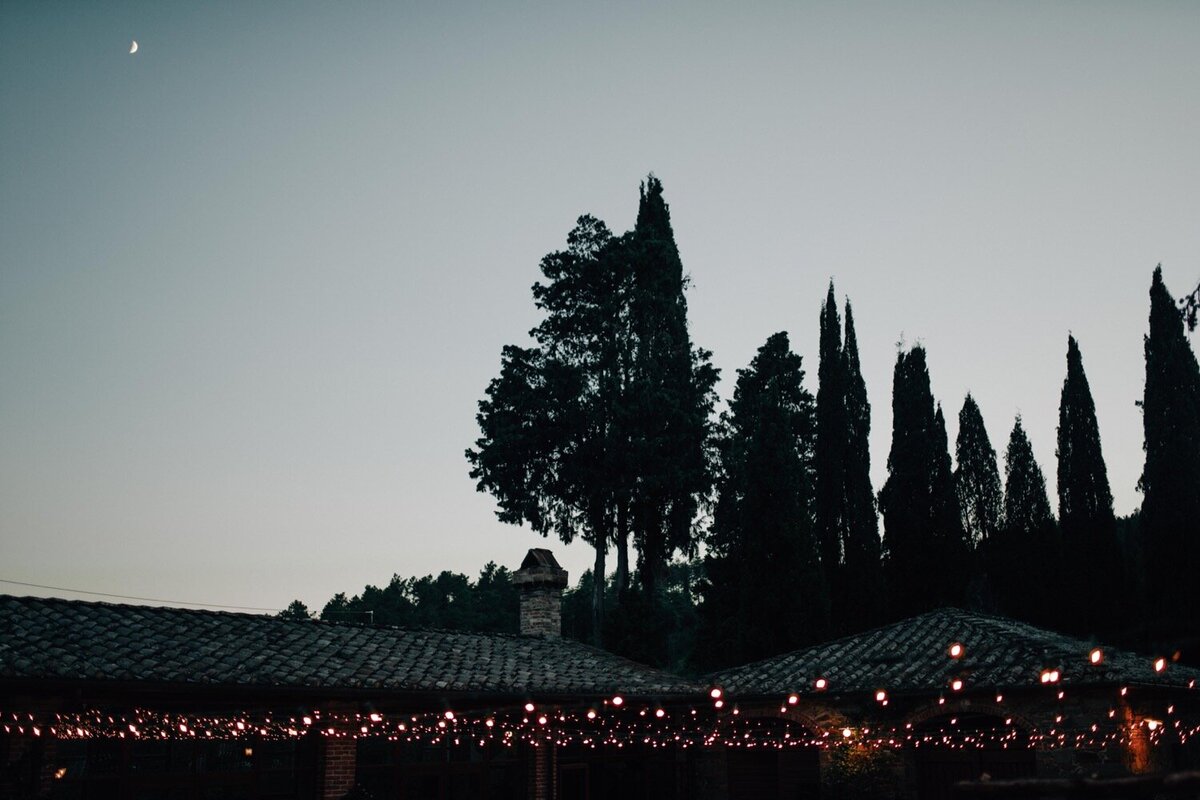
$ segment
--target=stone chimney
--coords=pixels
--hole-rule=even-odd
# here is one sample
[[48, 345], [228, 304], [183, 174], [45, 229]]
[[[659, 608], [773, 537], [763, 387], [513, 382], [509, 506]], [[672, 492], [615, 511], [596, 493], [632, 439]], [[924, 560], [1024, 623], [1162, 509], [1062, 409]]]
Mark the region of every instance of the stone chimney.
[[558, 564], [550, 550], [534, 548], [529, 550], [519, 569], [513, 575], [513, 581], [520, 593], [520, 634], [561, 637], [561, 619], [562, 591], [568, 584], [567, 572]]

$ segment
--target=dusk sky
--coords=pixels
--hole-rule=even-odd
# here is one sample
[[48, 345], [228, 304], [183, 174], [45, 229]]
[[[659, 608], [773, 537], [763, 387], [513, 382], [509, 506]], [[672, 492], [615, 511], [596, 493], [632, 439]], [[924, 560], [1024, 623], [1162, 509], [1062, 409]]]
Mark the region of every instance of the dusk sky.
[[[538, 318], [530, 293], [542, 255], [562, 247], [577, 215], [593, 212], [618, 232], [633, 226], [640, 182], [650, 171], [662, 178], [686, 272], [691, 334], [722, 370], [721, 399], [770, 333], [788, 330], [815, 393], [818, 314], [830, 278], [852, 300], [872, 413], [872, 474], [877, 491], [886, 479], [892, 369], [898, 342], [923, 343], [952, 443], [964, 394], [974, 394], [998, 452], [1020, 412], [1054, 499], [1055, 433], [1069, 331], [1080, 341], [1118, 514], [1138, 508], [1147, 294], [1155, 264], [1177, 297], [1200, 281], [1200, 3], [1172, 2], [729, 3], [519, 3], [19, 2], [0, 3], [0, 579], [171, 600], [277, 609], [298, 597], [316, 611], [334, 593], [445, 569], [475, 574], [490, 559], [515, 569], [528, 546], [551, 546], [575, 582], [593, 556], [581, 541], [568, 546], [495, 521], [493, 498], [476, 492], [463, 453], [478, 435], [474, 412], [506, 343], [523, 343]], [[0, 593], [78, 595], [0, 583]]]

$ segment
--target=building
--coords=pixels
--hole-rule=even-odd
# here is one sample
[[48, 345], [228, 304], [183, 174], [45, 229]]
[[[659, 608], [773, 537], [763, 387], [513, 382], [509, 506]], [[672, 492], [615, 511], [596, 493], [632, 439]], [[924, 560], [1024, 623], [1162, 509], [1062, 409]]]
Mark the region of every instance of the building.
[[1007, 620], [949, 609], [692, 681], [559, 637], [561, 594], [567, 576], [547, 550], [532, 550], [513, 578], [521, 590], [521, 635], [405, 630], [214, 612], [0, 596], [0, 797], [109, 798], [300, 798], [336, 800], [359, 787], [374, 798], [729, 798], [815, 797], [835, 792], [840, 775], [866, 770], [885, 796], [939, 798], [960, 778], [1145, 772], [1190, 764], [1199, 716], [1196, 672], [1170, 662], [1118, 652]]

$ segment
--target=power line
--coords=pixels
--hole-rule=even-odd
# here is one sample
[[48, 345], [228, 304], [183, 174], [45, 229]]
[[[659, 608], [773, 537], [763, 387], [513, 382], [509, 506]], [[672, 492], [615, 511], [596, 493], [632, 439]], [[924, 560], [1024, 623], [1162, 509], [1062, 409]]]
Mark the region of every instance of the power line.
[[0, 583], [10, 584], [41, 589], [121, 599], [179, 605], [196, 606], [211, 608], [251, 611], [278, 612], [280, 609], [204, 603], [125, 595], [38, 584], [0, 578]]

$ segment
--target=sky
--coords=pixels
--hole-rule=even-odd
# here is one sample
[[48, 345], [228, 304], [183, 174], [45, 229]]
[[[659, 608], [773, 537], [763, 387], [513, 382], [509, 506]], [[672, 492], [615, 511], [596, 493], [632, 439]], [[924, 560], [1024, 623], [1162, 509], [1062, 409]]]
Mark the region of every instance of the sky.
[[[722, 369], [721, 398], [770, 333], [788, 331], [815, 393], [818, 314], [829, 282], [852, 300], [872, 415], [872, 477], [882, 487], [890, 438], [891, 371], [899, 344], [923, 344], [952, 442], [965, 393], [974, 394], [998, 452], [1020, 413], [1054, 498], [1055, 436], [1068, 332], [1080, 340], [1118, 514], [1140, 505], [1142, 356], [1152, 269], [1162, 262], [1167, 287], [1180, 296], [1200, 279], [1200, 4], [1171, 2], [672, 3], [7, 2], [0, 4], [0, 579], [168, 600], [277, 610], [296, 597], [318, 610], [332, 594], [447, 569], [475, 575], [488, 560], [516, 568], [528, 547], [549, 545], [575, 581], [593, 557], [583, 542], [565, 545], [495, 521], [493, 499], [475, 491], [463, 453], [478, 435], [474, 414], [505, 343], [522, 343], [539, 319], [530, 294], [541, 256], [561, 248], [577, 216], [591, 212], [620, 232], [634, 225], [639, 183], [650, 171], [662, 179], [686, 272], [691, 334]], [[0, 592], [87, 597], [3, 583]]]

